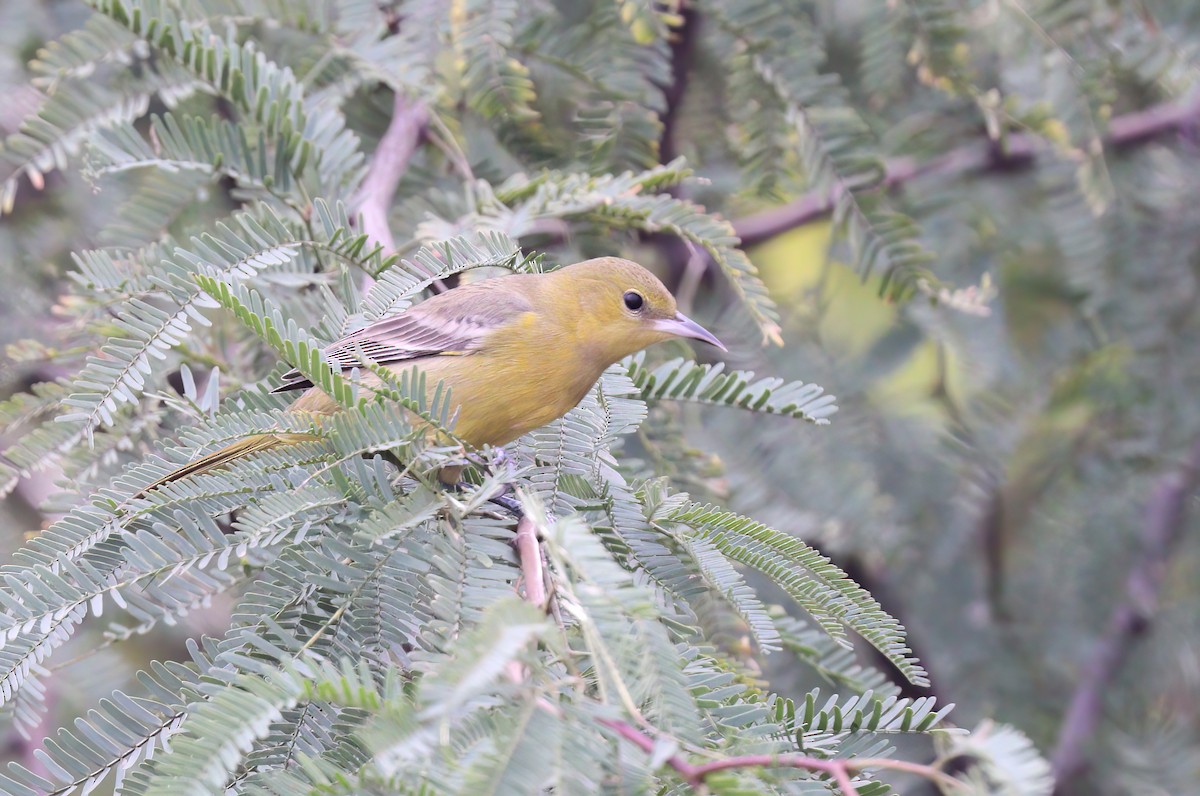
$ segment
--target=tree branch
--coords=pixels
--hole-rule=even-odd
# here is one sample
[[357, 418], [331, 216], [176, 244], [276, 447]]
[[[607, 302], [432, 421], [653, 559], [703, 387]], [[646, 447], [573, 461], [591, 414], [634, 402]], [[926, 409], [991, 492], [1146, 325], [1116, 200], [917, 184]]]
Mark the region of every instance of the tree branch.
[[671, 83], [662, 87], [664, 96], [665, 108], [660, 117], [662, 127], [659, 150], [661, 163], [669, 163], [678, 156], [675, 133], [680, 108], [688, 86], [700, 21], [700, 17], [693, 7], [688, 6], [681, 9], [682, 24], [673, 31], [670, 40], [672, 75]]
[[513, 544], [518, 554], [524, 586], [525, 599], [543, 612], [547, 609], [548, 601], [543, 564], [542, 552], [535, 523], [528, 514], [522, 514], [518, 522]]
[[1197, 439], [1184, 463], [1179, 468], [1160, 477], [1145, 512], [1140, 554], [1127, 579], [1124, 599], [1114, 610], [1107, 635], [1100, 643], [1084, 672], [1073, 696], [1062, 725], [1052, 763], [1057, 785], [1056, 793], [1062, 793], [1066, 783], [1085, 767], [1084, 749], [1094, 734], [1104, 708], [1104, 697], [1135, 641], [1149, 631], [1165, 575], [1168, 557], [1182, 534], [1187, 506], [1200, 484], [1200, 439]]
[[[831, 776], [843, 796], [858, 796], [852, 781], [852, 773], [868, 769], [887, 769], [915, 774], [948, 788], [961, 788], [962, 783], [935, 767], [906, 761], [881, 758], [824, 759], [798, 754], [767, 755], [763, 754], [738, 756], [696, 765], [691, 763], [679, 754], [673, 754], [664, 761], [692, 788], [700, 788], [709, 774], [724, 770], [743, 768], [779, 767], [802, 769]], [[610, 729], [648, 754], [653, 754], [655, 747], [654, 739], [625, 722], [600, 718], [599, 723]]]
[[[659, 117], [662, 127], [659, 143], [659, 163], [667, 164], [679, 155], [677, 132], [680, 109], [688, 89], [701, 21], [701, 17], [694, 7], [689, 6], [680, 8], [681, 24], [672, 30], [669, 40], [671, 55], [671, 82], [661, 86], [665, 106]], [[662, 233], [652, 233], [647, 237], [653, 241], [669, 273], [667, 283], [679, 297], [681, 288], [690, 281], [694, 283], [686, 290], [692, 295], [709, 264], [709, 257], [700, 258], [698, 266], [693, 265], [693, 257], [687, 242], [676, 236]], [[681, 199], [683, 194], [681, 185], [672, 185], [665, 190], [666, 194]], [[684, 295], [683, 307], [690, 313], [691, 295]]]
[[[514, 538], [512, 544], [517, 554], [521, 573], [519, 584], [523, 585], [524, 599], [544, 613], [549, 609], [550, 603], [546, 586], [546, 569], [544, 565], [544, 554], [539, 537], [537, 524], [527, 509], [521, 506], [518, 497], [515, 512], [518, 520]], [[516, 683], [526, 682], [529, 675], [527, 667], [517, 659], [509, 662], [507, 669], [509, 678]], [[562, 627], [561, 617], [556, 615], [557, 624]], [[518, 587], [518, 594], [522, 590]], [[548, 703], [543, 707], [550, 707]]]
[[[410, 161], [418, 146], [429, 119], [428, 111], [424, 104], [397, 93], [394, 100], [393, 116], [371, 160], [370, 168], [352, 203], [356, 212], [362, 215], [363, 230], [372, 243], [383, 247], [385, 254], [393, 253], [396, 247], [388, 222], [390, 208], [399, 182], [406, 171]], [[368, 274], [363, 280], [363, 290], [369, 289], [374, 279]]]
[[[1003, 149], [990, 141], [973, 142], [928, 161], [920, 162], [910, 157], [890, 158], [885, 164], [886, 173], [880, 187], [891, 191], [919, 177], [1010, 172], [1030, 167], [1047, 148], [1042, 138], [1026, 133], [1015, 133], [1005, 138]], [[1111, 119], [1104, 147], [1115, 150], [1127, 149], [1191, 127], [1200, 122], [1200, 96], [1187, 102], [1167, 103]], [[831, 213], [840, 194], [840, 188], [831, 193], [810, 192], [791, 203], [732, 221], [743, 246], [750, 246], [825, 217]]]

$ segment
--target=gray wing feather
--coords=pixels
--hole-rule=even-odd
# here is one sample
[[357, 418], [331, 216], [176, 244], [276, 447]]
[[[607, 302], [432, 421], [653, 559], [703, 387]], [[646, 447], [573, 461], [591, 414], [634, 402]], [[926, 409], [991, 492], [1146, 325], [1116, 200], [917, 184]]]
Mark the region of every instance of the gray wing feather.
[[[520, 293], [507, 292], [501, 301], [493, 294], [498, 283], [522, 277], [513, 276], [493, 279], [460, 287], [432, 298], [396, 316], [378, 321], [334, 342], [324, 350], [325, 358], [335, 367], [346, 369], [363, 365], [364, 359], [381, 365], [447, 354], [465, 354], [477, 349], [489, 332], [533, 307]], [[272, 392], [282, 392], [310, 387], [312, 383], [296, 369], [283, 375], [283, 384]]]

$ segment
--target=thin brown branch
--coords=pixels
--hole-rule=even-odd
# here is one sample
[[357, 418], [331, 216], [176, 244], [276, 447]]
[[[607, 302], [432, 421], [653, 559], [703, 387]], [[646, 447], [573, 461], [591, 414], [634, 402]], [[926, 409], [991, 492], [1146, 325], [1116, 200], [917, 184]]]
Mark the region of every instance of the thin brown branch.
[[[381, 246], [386, 254], [394, 253], [396, 246], [389, 225], [389, 212], [399, 183], [417, 149], [429, 119], [428, 109], [420, 102], [396, 93], [392, 118], [371, 160], [370, 168], [353, 202], [356, 211], [362, 215], [363, 230], [373, 244]], [[363, 289], [368, 289], [374, 280], [369, 275], [364, 278]]]
[[[910, 157], [890, 158], [885, 164], [885, 176], [880, 187], [889, 190], [895, 189], [914, 179], [931, 176], [956, 176], [966, 174], [1001, 173], [1024, 169], [1033, 165], [1040, 154], [1049, 150], [1042, 138], [1019, 132], [1006, 137], [1002, 146], [989, 141], [980, 141], [967, 144], [932, 160], [920, 162]], [[1131, 148], [1189, 128], [1200, 122], [1200, 97], [1187, 102], [1167, 103], [1111, 119], [1103, 144], [1106, 149], [1119, 150]], [[735, 220], [733, 225], [744, 246], [754, 245], [790, 230], [822, 219], [831, 213], [839, 197], [838, 191], [809, 193], [788, 204]]]
[[523, 514], [519, 519], [513, 544], [517, 552], [521, 568], [525, 599], [543, 612], [547, 609], [548, 602], [542, 552], [535, 523], [528, 514]]
[[[521, 572], [520, 582], [523, 587], [523, 595], [526, 601], [538, 608], [541, 612], [546, 612], [549, 604], [544, 556], [536, 522], [526, 510], [519, 514], [515, 535], [512, 544], [517, 553]], [[517, 659], [509, 662], [507, 669], [508, 676], [513, 682], [520, 683], [526, 681], [529, 675], [527, 667]], [[559, 624], [561, 628], [561, 618], [557, 617]]]
[[1135, 642], [1149, 631], [1165, 576], [1167, 562], [1184, 531], [1187, 506], [1200, 486], [1200, 440], [1196, 440], [1181, 467], [1160, 477], [1145, 511], [1139, 555], [1128, 576], [1123, 601], [1114, 609], [1107, 632], [1084, 671], [1064, 718], [1052, 762], [1059, 793], [1063, 792], [1069, 781], [1083, 770], [1086, 763], [1085, 750], [1095, 732], [1103, 711], [1105, 696]]
[[[606, 719], [598, 719], [600, 724], [614, 731], [621, 737], [637, 746], [645, 753], [652, 754], [656, 745], [653, 739], [625, 722]], [[673, 754], [665, 762], [669, 765], [686, 781], [694, 786], [698, 783], [695, 767], [679, 754]]]
[[672, 82], [662, 87], [665, 107], [660, 119], [662, 126], [659, 149], [661, 163], [668, 163], [678, 156], [675, 132], [680, 110], [688, 85], [701, 19], [694, 7], [681, 8], [682, 23], [672, 31], [670, 39], [672, 74]]
[[[729, 769], [780, 767], [801, 769], [828, 775], [837, 785], [843, 796], [858, 796], [852, 781], [852, 773], [870, 769], [886, 769], [915, 774], [948, 788], [961, 787], [962, 783], [935, 767], [906, 761], [881, 758], [823, 759], [800, 754], [767, 755], [763, 754], [736, 756], [700, 764], [692, 764], [681, 755], [673, 754], [664, 761], [692, 788], [700, 788], [709, 774]], [[655, 747], [654, 739], [626, 722], [602, 719], [598, 722], [648, 754], [652, 754]]]
[[[659, 144], [659, 162], [666, 165], [680, 155], [678, 135], [680, 112], [688, 91], [703, 18], [694, 6], [686, 5], [680, 8], [681, 23], [672, 29], [669, 38], [671, 54], [671, 81], [662, 86], [664, 106], [659, 118], [662, 126]], [[685, 311], [691, 312], [692, 299], [713, 262], [706, 252], [699, 253], [693, 245], [676, 235], [657, 232], [647, 236], [658, 249], [660, 258], [668, 270], [667, 283]], [[663, 192], [675, 198], [686, 198], [683, 185], [672, 185]]]

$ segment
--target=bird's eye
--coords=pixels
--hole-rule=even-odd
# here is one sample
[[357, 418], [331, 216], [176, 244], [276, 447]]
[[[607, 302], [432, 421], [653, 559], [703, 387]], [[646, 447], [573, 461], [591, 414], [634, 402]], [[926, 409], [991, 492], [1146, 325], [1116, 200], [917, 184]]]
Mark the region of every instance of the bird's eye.
[[624, 293], [623, 300], [626, 307], [632, 311], [638, 311], [643, 307], [644, 299], [642, 295], [635, 291], [629, 291]]

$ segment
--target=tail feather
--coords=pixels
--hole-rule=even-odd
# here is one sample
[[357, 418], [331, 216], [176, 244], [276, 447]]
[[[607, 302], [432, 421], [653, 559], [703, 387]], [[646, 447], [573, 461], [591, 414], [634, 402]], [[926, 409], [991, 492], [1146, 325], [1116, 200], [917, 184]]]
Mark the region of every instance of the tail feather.
[[193, 461], [165, 475], [142, 490], [134, 497], [141, 497], [156, 488], [188, 476], [204, 473], [219, 468], [245, 456], [280, 447], [318, 439], [319, 435], [308, 433], [281, 433], [254, 434]]

